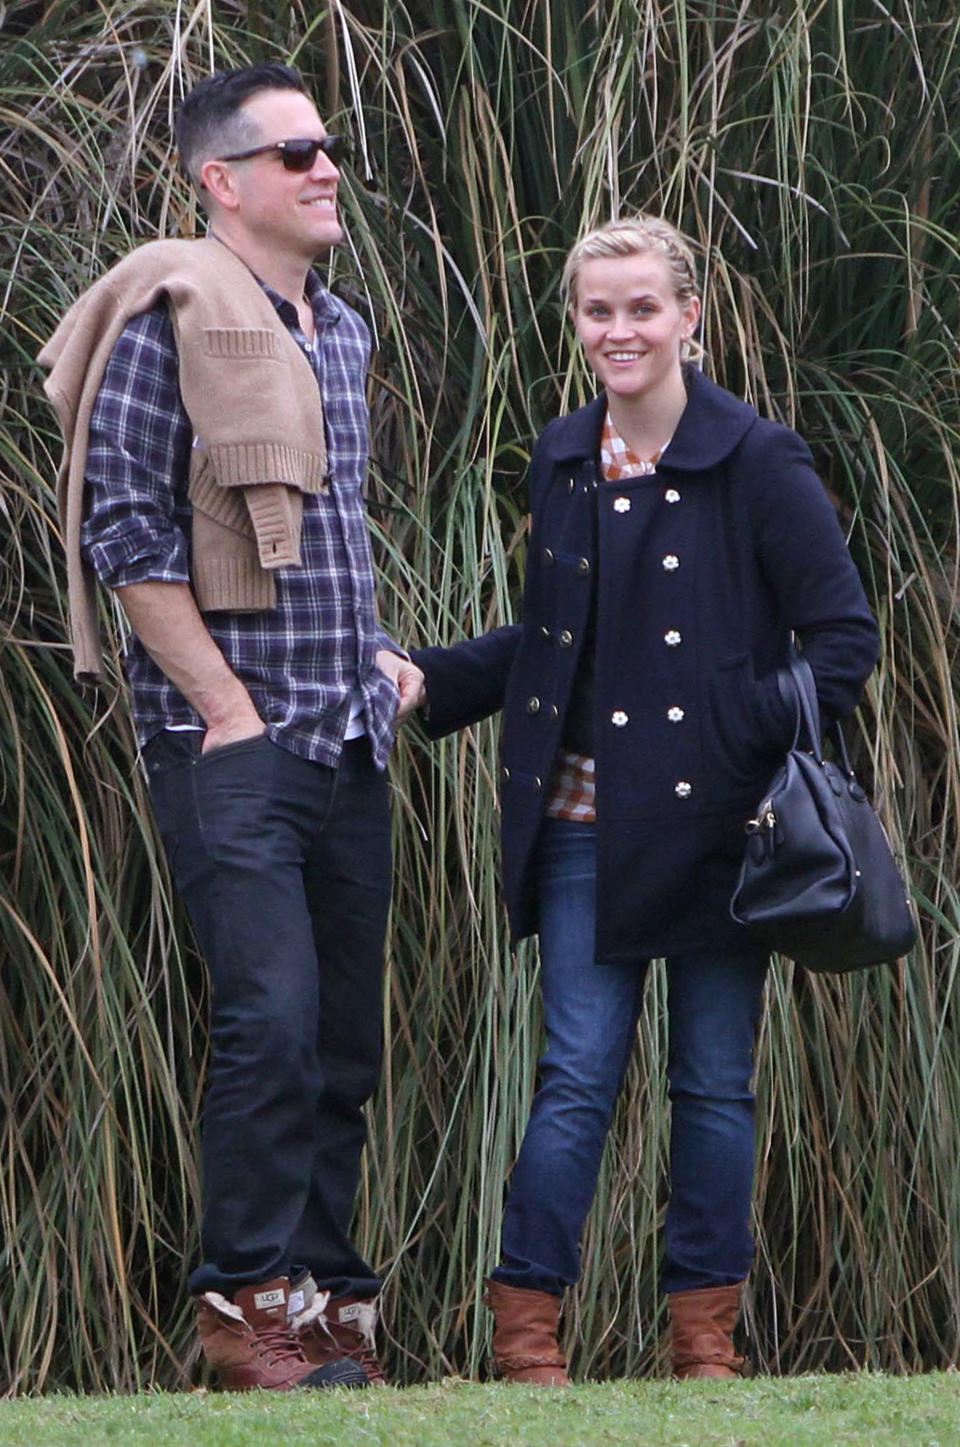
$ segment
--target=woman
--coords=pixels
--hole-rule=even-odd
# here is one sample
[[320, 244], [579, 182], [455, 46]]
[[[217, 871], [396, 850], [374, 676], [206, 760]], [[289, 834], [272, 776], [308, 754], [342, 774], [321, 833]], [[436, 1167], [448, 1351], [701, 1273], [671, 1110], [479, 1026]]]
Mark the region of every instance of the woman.
[[672, 1129], [663, 1279], [670, 1303], [672, 1366], [677, 1377], [733, 1377], [742, 1369], [731, 1339], [752, 1254], [750, 1223], [754, 1146], [753, 1052], [769, 957], [728, 912], [749, 816], [793, 736], [794, 720], [775, 676], [794, 632], [814, 674], [822, 713], [833, 718], [851, 713], [878, 654], [876, 628], [837, 520], [802, 440], [712, 383], [686, 361], [701, 314], [693, 255], [683, 237], [662, 219], [643, 217], [606, 224], [576, 243], [562, 277], [576, 336], [603, 390], [594, 402], [548, 425], [534, 449], [530, 471], [532, 525], [522, 625], [415, 657], [425, 672], [431, 734], [441, 734], [504, 707], [502, 791], [504, 888], [514, 935], [539, 934], [547, 1045], [533, 1107], [505, 1206], [501, 1259], [487, 1286], [495, 1321], [494, 1352], [501, 1374], [514, 1381], [567, 1384], [557, 1333], [561, 1293], [578, 1277], [580, 1232], [595, 1190], [602, 1150], [635, 1035], [647, 961], [667, 957]]

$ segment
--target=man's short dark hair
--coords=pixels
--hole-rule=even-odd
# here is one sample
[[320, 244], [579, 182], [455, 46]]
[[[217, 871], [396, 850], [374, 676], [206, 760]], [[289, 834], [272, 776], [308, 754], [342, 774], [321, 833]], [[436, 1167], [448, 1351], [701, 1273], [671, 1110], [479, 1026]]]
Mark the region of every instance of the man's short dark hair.
[[264, 63], [239, 69], [215, 72], [197, 83], [182, 102], [176, 121], [176, 137], [181, 166], [198, 186], [200, 167], [210, 158], [247, 148], [259, 139], [254, 126], [240, 109], [246, 101], [263, 90], [286, 89], [308, 94], [303, 78], [294, 68], [279, 64]]

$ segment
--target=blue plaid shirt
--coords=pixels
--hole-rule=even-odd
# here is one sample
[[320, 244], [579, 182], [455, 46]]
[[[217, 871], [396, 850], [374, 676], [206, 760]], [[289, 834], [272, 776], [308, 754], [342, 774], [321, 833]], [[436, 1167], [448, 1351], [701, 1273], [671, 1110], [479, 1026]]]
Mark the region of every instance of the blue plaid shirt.
[[[276, 570], [277, 607], [254, 613], [208, 612], [205, 625], [250, 695], [273, 740], [294, 753], [333, 766], [337, 765], [354, 697], [362, 699], [363, 719], [377, 765], [384, 768], [392, 742], [398, 691], [373, 662], [378, 649], [395, 647], [377, 625], [372, 556], [363, 492], [368, 461], [369, 423], [365, 389], [371, 343], [363, 319], [330, 294], [312, 271], [306, 287], [317, 329], [313, 347], [300, 328], [295, 307], [264, 284], [264, 290], [312, 364], [323, 400], [331, 484], [327, 495], [303, 494], [301, 566]], [[83, 555], [102, 583], [111, 588], [144, 581], [188, 583], [192, 509], [186, 496], [193, 431], [180, 394], [174, 332], [164, 303], [128, 322], [109, 361], [91, 418], [82, 537]], [[203, 726], [203, 721], [132, 635], [124, 657], [135, 722], [141, 745], [164, 727]]]

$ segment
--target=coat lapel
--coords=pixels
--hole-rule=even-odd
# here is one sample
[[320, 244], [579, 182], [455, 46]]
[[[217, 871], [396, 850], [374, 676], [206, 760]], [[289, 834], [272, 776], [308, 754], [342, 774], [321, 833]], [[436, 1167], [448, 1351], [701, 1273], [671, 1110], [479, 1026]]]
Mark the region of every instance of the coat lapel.
[[[755, 409], [724, 391], [697, 369], [688, 365], [684, 370], [688, 401], [674, 436], [659, 466], [684, 472], [709, 470], [731, 454], [758, 418]], [[545, 460], [552, 465], [597, 457], [607, 405], [606, 393], [602, 393], [593, 401], [551, 424], [544, 434]]]

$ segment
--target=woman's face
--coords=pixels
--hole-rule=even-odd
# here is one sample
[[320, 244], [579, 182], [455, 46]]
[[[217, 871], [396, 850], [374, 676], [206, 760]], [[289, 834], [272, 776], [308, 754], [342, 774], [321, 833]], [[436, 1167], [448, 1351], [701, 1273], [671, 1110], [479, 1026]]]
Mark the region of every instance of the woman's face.
[[575, 328], [587, 360], [606, 391], [627, 400], [655, 395], [660, 387], [673, 387], [680, 378], [681, 343], [692, 335], [701, 311], [697, 297], [682, 305], [676, 296], [669, 264], [665, 257], [653, 251], [622, 257], [589, 259], [582, 264], [576, 284]]

